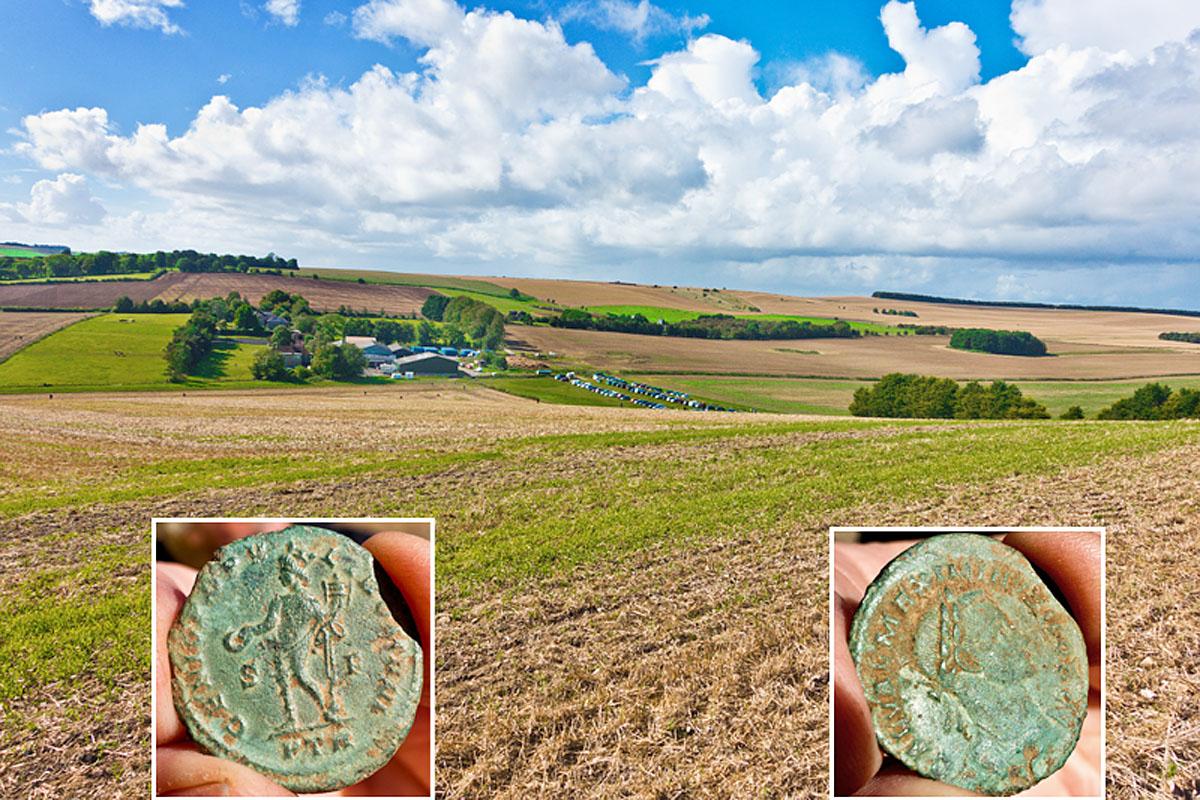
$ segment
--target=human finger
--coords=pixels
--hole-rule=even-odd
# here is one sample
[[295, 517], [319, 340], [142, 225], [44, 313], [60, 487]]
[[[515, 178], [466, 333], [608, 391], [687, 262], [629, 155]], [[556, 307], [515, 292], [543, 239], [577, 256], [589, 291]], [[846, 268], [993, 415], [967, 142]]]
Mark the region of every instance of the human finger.
[[155, 698], [156, 704], [155, 727], [156, 743], [161, 746], [183, 739], [186, 735], [186, 731], [175, 709], [172, 696], [171, 668], [167, 643], [168, 633], [191, 591], [197, 573], [194, 569], [178, 564], [159, 562], [156, 566], [156, 583], [155, 655], [156, 685]]
[[161, 747], [156, 751], [157, 777], [157, 793], [161, 796], [295, 796], [291, 792], [246, 766], [224, 759], [202, 753], [190, 744], [174, 744]]

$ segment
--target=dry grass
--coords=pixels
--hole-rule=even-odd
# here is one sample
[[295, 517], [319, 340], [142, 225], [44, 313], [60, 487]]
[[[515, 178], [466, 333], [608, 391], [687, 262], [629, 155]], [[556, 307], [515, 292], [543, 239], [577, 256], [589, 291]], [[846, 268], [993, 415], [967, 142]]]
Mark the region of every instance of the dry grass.
[[0, 362], [16, 351], [62, 328], [86, 317], [86, 314], [73, 312], [8, 312], [0, 311]]
[[527, 326], [509, 328], [510, 338], [537, 352], [553, 351], [569, 359], [612, 371], [780, 375], [826, 377], [870, 378], [897, 371], [922, 373], [958, 379], [1109, 379], [1194, 374], [1200, 371], [1198, 354], [1179, 348], [1118, 348], [1048, 342], [1052, 357], [1035, 358], [997, 355], [949, 349], [947, 336], [868, 337], [857, 339], [814, 339], [795, 341], [710, 340], [638, 335], [596, 331]]
[[563, 306], [576, 307], [602, 305], [633, 306], [654, 306], [711, 313], [746, 313], [754, 309], [734, 292], [706, 292], [702, 288], [665, 285], [656, 287], [651, 285], [550, 279], [500, 277], [485, 279], [506, 288], [515, 288], [540, 300]]

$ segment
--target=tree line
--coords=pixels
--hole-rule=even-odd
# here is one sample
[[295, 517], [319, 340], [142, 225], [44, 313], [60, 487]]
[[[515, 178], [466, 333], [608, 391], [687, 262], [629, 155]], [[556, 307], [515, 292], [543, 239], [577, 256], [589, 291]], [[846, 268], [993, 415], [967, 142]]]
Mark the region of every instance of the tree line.
[[763, 320], [722, 314], [702, 315], [694, 319], [675, 322], [652, 322], [640, 313], [631, 315], [613, 314], [598, 315], [578, 309], [564, 309], [559, 316], [550, 319], [549, 324], [554, 327], [691, 338], [773, 340], [826, 338], [858, 338], [860, 333], [844, 321], [815, 324], [809, 321], [785, 320]]
[[1039, 338], [1026, 331], [1013, 331], [976, 328], [954, 330], [949, 343], [950, 347], [957, 349], [979, 351], [996, 354], [1027, 356], [1042, 356], [1046, 354], [1046, 346]]
[[173, 269], [183, 272], [247, 272], [252, 269], [295, 270], [299, 266], [296, 259], [283, 259], [271, 253], [263, 257], [244, 255], [201, 253], [194, 250], [175, 250], [150, 253], [117, 253], [106, 251], [91, 253], [64, 253], [35, 257], [0, 257], [0, 281], [37, 278], [60, 278], [149, 273]]
[[1164, 332], [1159, 334], [1158, 338], [1161, 340], [1178, 341], [1187, 343], [1200, 344], [1200, 332]]
[[1137, 313], [1157, 313], [1193, 317], [1200, 317], [1200, 311], [1179, 309], [1107, 305], [1060, 304], [1020, 301], [977, 300], [945, 297], [921, 294], [884, 291], [872, 292], [872, 298], [957, 305], [1015, 308], [1031, 308], [1126, 312]]
[[1098, 413], [1098, 419], [1115, 420], [1166, 420], [1190, 418], [1200, 418], [1200, 390], [1181, 388], [1173, 391], [1169, 386], [1159, 383], [1149, 383], [1138, 389], [1129, 397], [1118, 400]]
[[999, 379], [986, 386], [975, 380], [961, 386], [952, 379], [901, 373], [892, 373], [884, 376], [870, 388], [864, 387], [857, 390], [849, 407], [850, 413], [857, 416], [901, 418], [1010, 419], [1044, 419], [1050, 416], [1043, 405], [1022, 395], [1018, 387]]

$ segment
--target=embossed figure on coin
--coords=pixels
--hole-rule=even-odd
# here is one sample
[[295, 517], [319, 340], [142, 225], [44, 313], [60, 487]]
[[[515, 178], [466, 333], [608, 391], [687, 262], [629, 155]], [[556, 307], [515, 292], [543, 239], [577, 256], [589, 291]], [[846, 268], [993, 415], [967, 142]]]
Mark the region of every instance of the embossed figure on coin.
[[[264, 619], [257, 624], [240, 626], [225, 636], [225, 645], [232, 653], [241, 651], [259, 638], [267, 651], [270, 666], [282, 700], [287, 720], [278, 733], [293, 733], [301, 730], [294, 693], [294, 686], [311, 697], [322, 719], [330, 723], [341, 721], [336, 709], [334, 650], [336, 641], [344, 637], [344, 630], [337, 618], [346, 598], [346, 587], [336, 579], [323, 582], [326, 597], [324, 604], [306, 591], [310, 582], [303, 571], [311, 556], [293, 545], [279, 559], [279, 579], [289, 591], [272, 599]], [[324, 654], [325, 686], [321, 687], [309, 672], [310, 655], [318, 649]]]
[[212, 753], [244, 763], [285, 786], [298, 791], [321, 791], [354, 783], [382, 766], [398, 748], [412, 723], [422, 686], [421, 648], [398, 626], [380, 597], [370, 554], [344, 536], [317, 528], [294, 526], [283, 531], [262, 534], [227, 545], [204, 567], [169, 636], [175, 703], [193, 738]]
[[1086, 708], [1088, 685], [1087, 661], [1080, 629], [1017, 550], [975, 533], [934, 536], [912, 547], [888, 564], [867, 590], [851, 625], [850, 648], [868, 701], [880, 746], [918, 773], [951, 784], [992, 794], [1012, 794], [1033, 784], [1060, 768], [1077, 742]]

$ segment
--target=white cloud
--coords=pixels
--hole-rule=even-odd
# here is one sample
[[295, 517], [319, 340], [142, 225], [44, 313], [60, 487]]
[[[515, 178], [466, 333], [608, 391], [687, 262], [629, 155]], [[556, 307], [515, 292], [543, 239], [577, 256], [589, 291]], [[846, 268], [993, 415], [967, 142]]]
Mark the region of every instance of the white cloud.
[[323, 20], [323, 24], [333, 27], [340, 27], [346, 24], [349, 18], [342, 12], [334, 10], [326, 14]]
[[311, 81], [258, 107], [239, 108], [221, 94], [210, 99], [186, 130], [172, 135], [159, 123], [120, 132], [102, 108], [63, 109], [25, 117], [15, 151], [47, 170], [91, 175], [141, 192], [162, 207], [126, 224], [110, 213], [105, 225], [117, 237], [179, 238], [243, 250], [287, 240], [301, 259], [451, 265], [456, 269], [622, 275], [620, 267], [693, 273], [717, 284], [726, 268], [761, 282], [791, 280], [819, 287], [932, 288], [956, 269], [1002, 292], [1013, 289], [994, 275], [1010, 275], [1050, 291], [1069, 288], [1060, 281], [1028, 277], [1038, 270], [1063, 273], [1084, 264], [1122, 263], [1151, 271], [1196, 262], [1200, 244], [1200, 64], [1200, 36], [1159, 47], [1141, 57], [1062, 45], [1035, 56], [1022, 68], [981, 83], [975, 36], [960, 22], [926, 29], [909, 3], [889, 2], [880, 16], [889, 42], [905, 59], [904, 71], [869, 79], [853, 61], [835, 55], [782, 72], [784, 86], [759, 90], [759, 55], [751, 43], [708, 33], [652, 60], [648, 82], [631, 92], [586, 43], [569, 43], [558, 25], [436, 0], [373, 0], [353, 12], [355, 35], [389, 43], [402, 39], [419, 49], [419, 68], [405, 74], [378, 65], [347, 86]]
[[696, 31], [707, 27], [711, 19], [705, 14], [694, 16], [685, 13], [677, 16], [646, 0], [635, 3], [628, 0], [592, 0], [570, 4], [557, 15], [561, 22], [582, 21], [598, 28], [619, 31], [627, 34], [639, 43], [654, 35], [680, 34], [689, 36]]
[[1137, 56], [1144, 56], [1160, 44], [1186, 39], [1191, 32], [1200, 27], [1200, 4], [1189, 0], [1090, 0], [1084, 4], [1076, 0], [1013, 0], [1010, 17], [1012, 28], [1019, 35], [1018, 45], [1022, 51], [1030, 55], [1037, 55], [1063, 45], [1076, 50], [1092, 47], [1114, 53], [1121, 51]]
[[181, 8], [185, 5], [183, 0], [89, 0], [89, 10], [92, 16], [105, 26], [118, 25], [139, 28], [157, 28], [167, 34], [181, 33], [181, 29], [170, 18], [167, 10]]
[[301, 4], [299, 0], [267, 0], [263, 5], [263, 9], [284, 25], [291, 27], [298, 25]]
[[217, 78], [217, 83], [220, 85], [225, 85], [228, 81], [232, 79], [232, 75], [229, 73], [221, 73]]
[[62, 173], [53, 180], [45, 179], [37, 181], [30, 189], [30, 203], [8, 206], [9, 217], [15, 221], [25, 221], [37, 225], [59, 226], [96, 224], [104, 218], [106, 210], [91, 194], [84, 176], [71, 173]]

